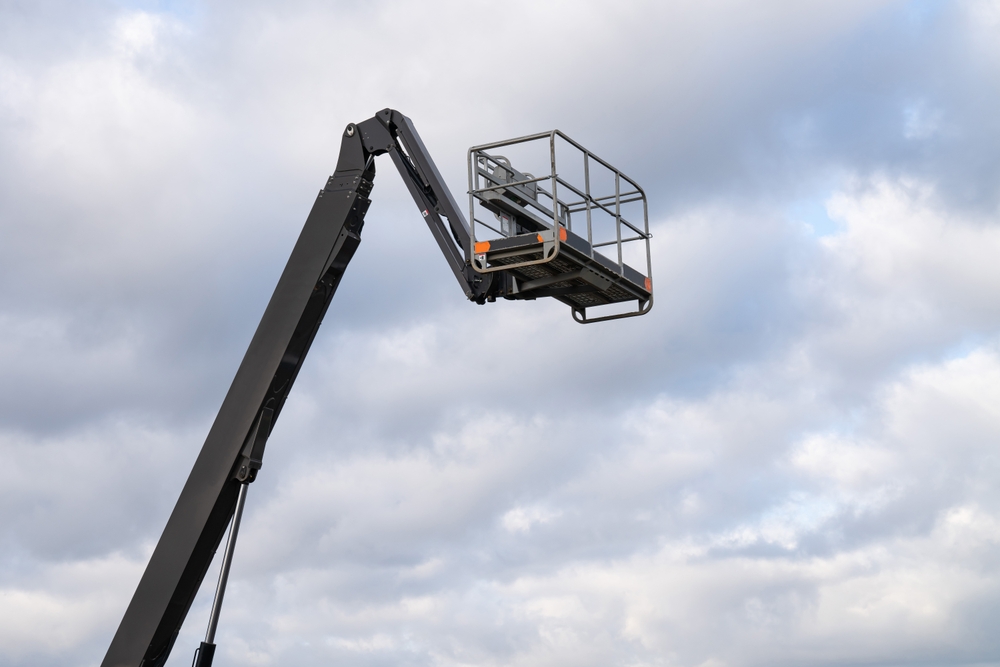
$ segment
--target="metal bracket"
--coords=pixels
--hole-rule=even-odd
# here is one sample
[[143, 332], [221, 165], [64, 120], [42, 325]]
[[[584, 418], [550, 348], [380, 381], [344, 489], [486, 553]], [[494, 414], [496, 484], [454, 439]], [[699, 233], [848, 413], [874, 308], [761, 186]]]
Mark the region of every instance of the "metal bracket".
[[262, 459], [267, 439], [270, 433], [274, 411], [272, 408], [266, 407], [261, 410], [241, 452], [234, 478], [245, 483], [253, 482], [259, 469], [262, 465]]

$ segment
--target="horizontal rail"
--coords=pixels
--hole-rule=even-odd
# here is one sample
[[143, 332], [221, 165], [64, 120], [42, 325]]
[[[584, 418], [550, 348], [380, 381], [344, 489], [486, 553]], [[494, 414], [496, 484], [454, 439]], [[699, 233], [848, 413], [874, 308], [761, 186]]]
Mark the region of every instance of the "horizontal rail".
[[[597, 248], [607, 246], [616, 245], [620, 242], [616, 239], [610, 241], [592, 244], [592, 247]], [[632, 237], [626, 238], [621, 239], [621, 243], [625, 243], [640, 240], [647, 240], [645, 236], [636, 236]]]
[[525, 180], [510, 182], [501, 182], [490, 175], [484, 173], [483, 176], [498, 184], [498, 185], [475, 189], [474, 192], [483, 192], [501, 189], [515, 186], [528, 184], [545, 180], [551, 180], [552, 176], [544, 176]]
[[507, 236], [503, 232], [493, 227], [489, 224], [484, 221], [478, 219], [474, 219], [474, 222], [477, 222], [483, 226], [498, 234], [502, 236]]
[[576, 149], [614, 173], [618, 174], [620, 178], [628, 183], [645, 197], [644, 190], [632, 179], [615, 167], [564, 134], [564, 133], [557, 129], [551, 131], [527, 135], [513, 139], [475, 146], [469, 149], [470, 155], [475, 152], [482, 152], [489, 149], [520, 144], [544, 138], [552, 139], [556, 136], [561, 138]]

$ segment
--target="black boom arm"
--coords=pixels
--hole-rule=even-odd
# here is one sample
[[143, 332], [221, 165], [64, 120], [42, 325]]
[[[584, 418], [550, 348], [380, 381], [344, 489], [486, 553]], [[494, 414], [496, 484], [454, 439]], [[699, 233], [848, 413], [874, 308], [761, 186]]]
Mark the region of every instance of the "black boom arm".
[[[356, 127], [362, 135], [365, 152], [373, 156], [388, 152], [463, 290], [469, 299], [481, 303], [496, 296], [497, 292], [491, 288], [494, 282], [492, 275], [475, 272], [466, 256], [470, 236], [469, 227], [410, 119], [396, 110], [386, 109]], [[348, 126], [348, 133], [353, 131], [354, 126]]]
[[336, 171], [319, 193], [242, 362], [103, 661], [102, 667], [160, 667], [165, 663], [189, 609], [234, 514], [242, 486], [253, 481], [261, 465], [265, 444], [343, 275], [358, 246], [375, 174], [374, 157], [388, 151], [467, 297], [479, 303], [496, 298], [494, 275], [474, 272], [466, 258], [469, 228], [409, 118], [388, 108], [365, 122], [345, 128]]

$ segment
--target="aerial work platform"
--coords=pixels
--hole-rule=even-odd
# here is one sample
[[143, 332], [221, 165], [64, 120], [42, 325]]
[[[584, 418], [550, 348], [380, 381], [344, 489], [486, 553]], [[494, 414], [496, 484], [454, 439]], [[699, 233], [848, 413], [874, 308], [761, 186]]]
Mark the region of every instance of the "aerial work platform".
[[[260, 471], [267, 441], [347, 268], [359, 246], [376, 174], [375, 157], [389, 154], [466, 298], [477, 304], [551, 296], [571, 306], [573, 318], [582, 323], [646, 314], [653, 304], [646, 195], [634, 181], [557, 131], [476, 147], [469, 150], [470, 225], [462, 213], [410, 119], [398, 111], [384, 108], [366, 121], [348, 124], [343, 131], [336, 170], [320, 191], [227, 394], [105, 656], [101, 667], [164, 667], [197, 592], [228, 529], [228, 535], [206, 633], [195, 654], [194, 667], [212, 667], [216, 633], [248, 488]], [[475, 201], [493, 214], [494, 222], [475, 218]], [[540, 178], [520, 169], [535, 169]]]
[[[648, 212], [645, 193], [636, 182], [556, 129], [552, 131], [474, 147], [468, 153], [470, 212], [470, 262], [479, 273], [503, 272], [509, 282], [504, 297], [525, 299], [549, 296], [570, 305], [575, 320], [586, 323], [645, 314], [653, 305]], [[476, 201], [493, 216], [484, 220], [476, 216]], [[541, 176], [522, 170], [533, 166]], [[601, 307], [601, 314], [594, 315], [592, 309]]]

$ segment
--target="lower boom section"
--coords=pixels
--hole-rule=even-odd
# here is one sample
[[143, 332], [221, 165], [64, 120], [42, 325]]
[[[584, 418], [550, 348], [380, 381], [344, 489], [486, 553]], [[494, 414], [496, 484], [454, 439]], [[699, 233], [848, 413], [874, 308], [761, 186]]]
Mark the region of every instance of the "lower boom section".
[[268, 437], [345, 270], [359, 244], [374, 174], [374, 162], [351, 125], [344, 137], [337, 169], [317, 198], [226, 397], [102, 663], [102, 667], [161, 667], [166, 661], [178, 633], [232, 517], [241, 484], [253, 481]]

